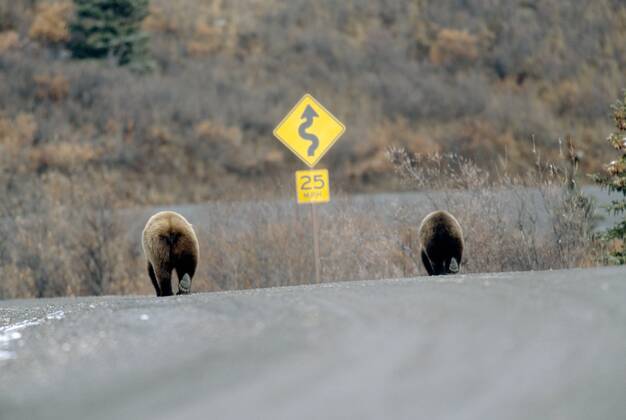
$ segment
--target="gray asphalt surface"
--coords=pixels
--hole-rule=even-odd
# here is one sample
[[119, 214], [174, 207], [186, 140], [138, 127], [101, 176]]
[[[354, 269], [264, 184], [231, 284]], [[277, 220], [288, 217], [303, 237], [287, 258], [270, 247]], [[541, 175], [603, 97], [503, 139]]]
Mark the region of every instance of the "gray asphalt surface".
[[383, 419], [626, 419], [626, 270], [618, 267], [588, 270], [490, 274], [330, 284], [193, 295], [173, 298], [117, 297], [0, 301], [0, 419], [8, 419]]

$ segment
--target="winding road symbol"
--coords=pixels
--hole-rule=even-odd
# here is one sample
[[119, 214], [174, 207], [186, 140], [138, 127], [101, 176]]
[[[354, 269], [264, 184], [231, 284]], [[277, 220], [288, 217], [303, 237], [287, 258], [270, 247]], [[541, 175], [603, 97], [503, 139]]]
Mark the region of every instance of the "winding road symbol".
[[287, 114], [276, 127], [273, 132], [274, 136], [290, 150], [310, 168], [314, 168], [322, 158], [345, 131], [345, 126], [320, 103], [309, 94], [305, 94]]
[[319, 145], [319, 139], [313, 134], [307, 132], [306, 130], [311, 127], [315, 118], [319, 116], [315, 110], [308, 104], [300, 117], [304, 120], [299, 127], [298, 132], [301, 138], [307, 141], [312, 142], [307, 151], [308, 157], [313, 157]]

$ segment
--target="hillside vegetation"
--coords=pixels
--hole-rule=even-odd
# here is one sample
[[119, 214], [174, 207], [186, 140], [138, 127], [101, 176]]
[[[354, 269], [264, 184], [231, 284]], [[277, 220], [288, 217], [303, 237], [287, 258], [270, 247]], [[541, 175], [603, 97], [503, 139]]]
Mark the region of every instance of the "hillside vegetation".
[[388, 146], [404, 146], [415, 152], [455, 152], [471, 158], [484, 167], [522, 174], [533, 161], [533, 144], [548, 158], [559, 153], [559, 139], [571, 134], [582, 153], [583, 173], [597, 168], [610, 151], [603, 140], [609, 131], [608, 108], [626, 84], [626, 5], [618, 0], [600, 0], [583, 4], [575, 0], [517, 1], [335, 1], [165, 0], [153, 0], [144, 26], [158, 70], [150, 75], [136, 74], [111, 62], [73, 61], [65, 49], [73, 7], [70, 1], [0, 0], [0, 131], [3, 147], [0, 157], [5, 173], [20, 173], [18, 185], [33, 177], [40, 180], [51, 174], [91, 174], [110, 177], [122, 201], [129, 203], [190, 201], [239, 196], [246, 186], [289, 176], [289, 171], [302, 165], [270, 134], [274, 126], [304, 92], [310, 92], [347, 124], [348, 132], [325, 159], [336, 186], [349, 190], [396, 188], [384, 155]]

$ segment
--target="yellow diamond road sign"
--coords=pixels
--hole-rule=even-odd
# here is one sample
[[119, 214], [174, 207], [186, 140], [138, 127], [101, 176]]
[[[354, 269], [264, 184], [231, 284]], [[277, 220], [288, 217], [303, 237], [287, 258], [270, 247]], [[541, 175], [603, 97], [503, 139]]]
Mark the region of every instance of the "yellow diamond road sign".
[[305, 94], [295, 106], [279, 124], [274, 131], [274, 135], [286, 146], [310, 167], [313, 168], [344, 132], [346, 127], [309, 94]]

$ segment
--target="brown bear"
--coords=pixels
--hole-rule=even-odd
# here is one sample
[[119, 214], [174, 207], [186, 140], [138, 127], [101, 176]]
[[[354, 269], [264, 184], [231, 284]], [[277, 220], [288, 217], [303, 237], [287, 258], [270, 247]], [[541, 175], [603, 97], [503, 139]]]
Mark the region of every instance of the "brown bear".
[[157, 296], [169, 296], [173, 295], [171, 280], [172, 270], [176, 271], [179, 282], [178, 289], [178, 294], [188, 294], [191, 290], [191, 281], [196, 270], [199, 252], [199, 243], [192, 226], [185, 218], [176, 212], [164, 211], [155, 214], [148, 221], [142, 233], [142, 243], [147, 262], [148, 273], [155, 289]]
[[454, 216], [445, 211], [436, 211], [427, 215], [423, 220], [419, 228], [419, 238], [421, 249], [421, 257], [423, 264], [429, 275], [436, 275], [455, 274], [459, 272], [464, 246], [464, 242], [462, 228]]

